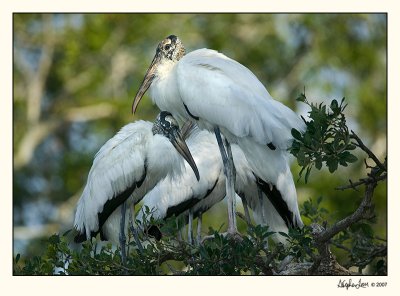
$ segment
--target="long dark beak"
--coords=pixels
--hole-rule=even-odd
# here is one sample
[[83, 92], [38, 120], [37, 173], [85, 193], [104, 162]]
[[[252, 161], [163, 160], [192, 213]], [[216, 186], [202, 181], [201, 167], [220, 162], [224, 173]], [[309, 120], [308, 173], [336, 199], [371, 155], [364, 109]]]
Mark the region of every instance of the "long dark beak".
[[183, 157], [186, 160], [193, 170], [196, 177], [199, 182], [200, 178], [200, 177], [198, 169], [196, 164], [188, 148], [179, 131], [177, 130], [173, 135], [171, 141], [171, 142], [175, 148]]
[[160, 60], [160, 54], [157, 52], [149, 68], [146, 73], [144, 78], [134, 99], [132, 106], [132, 111], [133, 115], [135, 113], [139, 103], [143, 96], [150, 86], [155, 77], [155, 73], [159, 62]]

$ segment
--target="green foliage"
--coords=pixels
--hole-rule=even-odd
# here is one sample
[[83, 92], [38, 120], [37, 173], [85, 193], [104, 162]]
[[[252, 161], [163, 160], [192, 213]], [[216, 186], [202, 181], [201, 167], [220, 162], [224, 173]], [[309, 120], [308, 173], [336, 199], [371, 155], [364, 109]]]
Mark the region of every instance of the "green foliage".
[[328, 210], [320, 206], [323, 198], [320, 196], [315, 200], [310, 198], [302, 204], [301, 213], [302, 217], [308, 218], [310, 222], [321, 224], [325, 221], [326, 221], [326, 215], [328, 212]]
[[96, 242], [84, 242], [79, 252], [68, 247], [69, 243], [66, 237], [55, 235], [49, 238], [46, 253], [42, 256], [36, 256], [23, 262], [18, 261], [19, 253], [14, 261], [14, 275], [47, 275], [51, 274], [88, 275], [152, 275], [178, 273], [173, 266], [179, 262], [187, 267], [187, 271], [179, 271], [179, 274], [194, 275], [227, 275], [252, 273], [257, 274], [271, 274], [269, 263], [273, 263], [270, 250], [265, 250], [265, 239], [272, 234], [265, 227], [257, 226], [250, 230], [247, 236], [239, 241], [224, 236], [217, 231], [210, 229], [210, 233], [215, 237], [206, 240], [201, 246], [195, 246], [169, 236], [164, 236], [160, 242], [150, 239], [145, 240], [144, 252], [139, 252], [134, 241], [130, 242], [131, 249], [126, 265], [122, 265], [120, 251], [109, 244], [99, 249]]
[[291, 129], [294, 141], [290, 151], [297, 159], [298, 163], [302, 168], [299, 174], [300, 178], [305, 170], [305, 182], [307, 183], [310, 173], [313, 167], [320, 171], [324, 162], [328, 168], [330, 173], [336, 172], [338, 165], [347, 167], [349, 163], [353, 163], [357, 161], [357, 157], [349, 152], [357, 147], [350, 142], [350, 136], [344, 113], [343, 113], [347, 105], [344, 102], [344, 97], [339, 104], [336, 99], [332, 101], [329, 107], [323, 103], [315, 104], [308, 102], [305, 94], [301, 94], [296, 100], [307, 104], [311, 109], [309, 112], [309, 120], [303, 119], [306, 125], [306, 130], [303, 134], [295, 129]]
[[[241, 237], [231, 237], [211, 228], [209, 230], [209, 236], [199, 245], [192, 245], [176, 237], [179, 228], [174, 217], [165, 221], [159, 221], [149, 218], [146, 226], [154, 225], [163, 229], [163, 238], [159, 241], [155, 240], [146, 233], [140, 233], [140, 240], [144, 250], [140, 251], [130, 232], [127, 244], [128, 253], [126, 265], [122, 264], [120, 249], [113, 247], [110, 243], [100, 246], [96, 239], [84, 242], [78, 250], [72, 247], [67, 232], [62, 235], [53, 235], [47, 240], [46, 250], [42, 256], [36, 256], [22, 260], [20, 254], [16, 255], [14, 262], [14, 275], [21, 275], [128, 275], [162, 275], [167, 274], [190, 275], [239, 275], [243, 274], [262, 275], [270, 275], [277, 272], [282, 261], [290, 255], [292, 262], [312, 262], [318, 253], [314, 245], [310, 227], [306, 226], [301, 229], [289, 229], [288, 233], [276, 233], [269, 231], [268, 227], [259, 225], [249, 225], [245, 234]], [[335, 238], [333, 243], [348, 252], [347, 261], [343, 263], [348, 267], [356, 266], [361, 274], [363, 268], [372, 262], [371, 273], [379, 275], [386, 274], [386, 247], [382, 244], [378, 244], [368, 223], [358, 223]], [[321, 197], [316, 201], [310, 200], [301, 207], [302, 214], [310, 219], [312, 223], [320, 222], [322, 218], [327, 216], [328, 212], [320, 207]], [[288, 242], [284, 246], [271, 240], [273, 235], [284, 236]], [[147, 215], [151, 215], [152, 211], [147, 209]]]
[[342, 264], [346, 267], [355, 266], [358, 268], [358, 272], [361, 272], [364, 268], [368, 268], [368, 273], [372, 275], [387, 275], [387, 246], [386, 248], [387, 241], [375, 235], [372, 226], [374, 222], [370, 221], [366, 221], [355, 224], [341, 233], [333, 239], [333, 245], [338, 248], [345, 251], [347, 255], [347, 260]]

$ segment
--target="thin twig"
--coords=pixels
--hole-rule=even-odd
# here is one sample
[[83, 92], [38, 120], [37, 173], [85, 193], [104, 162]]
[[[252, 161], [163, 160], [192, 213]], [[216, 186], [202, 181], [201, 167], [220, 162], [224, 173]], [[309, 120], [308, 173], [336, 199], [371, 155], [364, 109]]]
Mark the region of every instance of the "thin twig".
[[387, 246], [383, 245], [378, 246], [380, 247], [374, 249], [369, 255], [368, 257], [363, 260], [358, 261], [351, 264], [353, 266], [364, 267], [371, 263], [375, 258], [380, 257], [385, 257], [387, 254]]
[[335, 242], [331, 242], [332, 244], [338, 248], [342, 249], [350, 253], [352, 252], [351, 249], [348, 248], [340, 244]]
[[350, 179], [349, 182], [351, 184], [347, 185], [341, 186], [335, 188], [335, 190], [340, 190], [353, 189], [358, 190], [355, 188], [361, 185], [366, 185], [371, 183], [375, 183], [379, 181], [385, 180], [387, 178], [387, 174], [386, 173], [378, 177], [369, 177], [360, 179], [358, 182], [352, 182]]
[[369, 148], [365, 146], [361, 139], [357, 136], [353, 130], [350, 132], [352, 133], [350, 137], [356, 140], [359, 148], [366, 152], [370, 158], [372, 158], [377, 165], [382, 171], [386, 172], [387, 170], [386, 166], [380, 162], [380, 161], [376, 156]]

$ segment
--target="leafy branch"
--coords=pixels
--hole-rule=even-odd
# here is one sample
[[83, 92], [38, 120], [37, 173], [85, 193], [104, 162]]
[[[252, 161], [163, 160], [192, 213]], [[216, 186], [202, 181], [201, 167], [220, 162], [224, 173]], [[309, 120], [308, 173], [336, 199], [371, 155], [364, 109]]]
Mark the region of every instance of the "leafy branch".
[[312, 109], [309, 112], [309, 120], [302, 118], [306, 126], [306, 131], [302, 133], [295, 129], [291, 130], [294, 140], [290, 151], [297, 159], [298, 163], [302, 168], [299, 174], [300, 178], [305, 170], [305, 181], [307, 182], [312, 169], [314, 166], [317, 170], [321, 170], [323, 162], [325, 163], [331, 173], [337, 170], [339, 164], [346, 167], [351, 163], [357, 161], [357, 157], [349, 151], [356, 149], [356, 145], [350, 141], [351, 137], [346, 122], [344, 111], [348, 104], [344, 104], [344, 97], [339, 104], [337, 100], [333, 100], [329, 106], [322, 103], [318, 104], [314, 104], [309, 102], [304, 94], [300, 94], [297, 100], [306, 104]]

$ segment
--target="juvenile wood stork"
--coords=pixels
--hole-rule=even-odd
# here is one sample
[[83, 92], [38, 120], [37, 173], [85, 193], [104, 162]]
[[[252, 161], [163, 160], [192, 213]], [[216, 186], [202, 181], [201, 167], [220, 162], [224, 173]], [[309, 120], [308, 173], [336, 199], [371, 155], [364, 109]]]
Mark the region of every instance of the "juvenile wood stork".
[[[205, 130], [200, 130], [195, 128], [187, 140], [187, 144], [196, 163], [202, 177], [200, 182], [196, 182], [189, 166], [185, 162], [185, 168], [180, 174], [174, 177], [168, 176], [157, 184], [143, 199], [143, 206], [153, 210], [151, 217], [158, 219], [165, 219], [173, 215], [184, 215], [189, 224], [188, 228], [189, 232], [188, 238], [191, 243], [191, 223], [194, 218], [199, 217], [197, 236], [197, 240], [200, 241], [200, 235], [201, 215], [226, 196], [224, 170], [216, 140], [213, 134]], [[303, 225], [298, 208], [292, 176], [288, 165], [284, 166], [278, 166], [280, 178], [263, 182], [251, 168], [243, 152], [238, 145], [232, 144], [232, 154], [236, 170], [235, 192], [241, 197], [244, 204], [248, 203], [253, 212], [257, 223], [268, 225], [271, 231], [280, 232], [287, 232], [289, 227], [299, 227]], [[279, 159], [283, 156], [281, 150], [269, 151], [271, 159]], [[278, 234], [273, 237], [278, 241], [285, 242], [284, 238]], [[143, 211], [139, 211], [137, 219], [143, 221]], [[260, 197], [259, 190], [262, 193]]]
[[[289, 108], [272, 98], [264, 86], [249, 69], [239, 63], [216, 51], [208, 49], [199, 49], [185, 55], [185, 48], [178, 37], [171, 35], [159, 43], [153, 60], [133, 101], [132, 112], [136, 110], [139, 103], [145, 92], [149, 89], [151, 98], [161, 110], [167, 110], [172, 113], [177, 120], [182, 122], [188, 119], [196, 121], [200, 128], [215, 131], [225, 168], [227, 195], [229, 199], [228, 206], [228, 215], [229, 219], [228, 233], [237, 233], [235, 217], [234, 192], [234, 167], [230, 157], [231, 151], [229, 143], [237, 143], [245, 154], [250, 166], [259, 178], [261, 183], [267, 183], [271, 180], [281, 180], [280, 175], [287, 166], [286, 149], [290, 146], [293, 139], [291, 133], [292, 128], [302, 131], [306, 128], [302, 120]], [[292, 190], [290, 200], [297, 199], [295, 190]], [[224, 147], [221, 137], [220, 130], [226, 139]], [[270, 153], [276, 150], [277, 155]]]
[[189, 150], [181, 135], [177, 122], [169, 112], [162, 111], [157, 117], [154, 123], [143, 121], [136, 121], [125, 126], [112, 138], [105, 143], [97, 153], [89, 173], [86, 185], [78, 202], [75, 216], [74, 225], [79, 234], [75, 238], [75, 242], [81, 242], [95, 236], [99, 233], [103, 239], [107, 239], [107, 233], [103, 232], [104, 228], [111, 229], [115, 224], [115, 218], [120, 218], [121, 233], [120, 238], [121, 248], [123, 248], [125, 217], [126, 200], [132, 205], [139, 202], [147, 192], [153, 188], [159, 181], [168, 175], [180, 174], [184, 166], [184, 158], [188, 163], [198, 181], [200, 177], [197, 167]]

